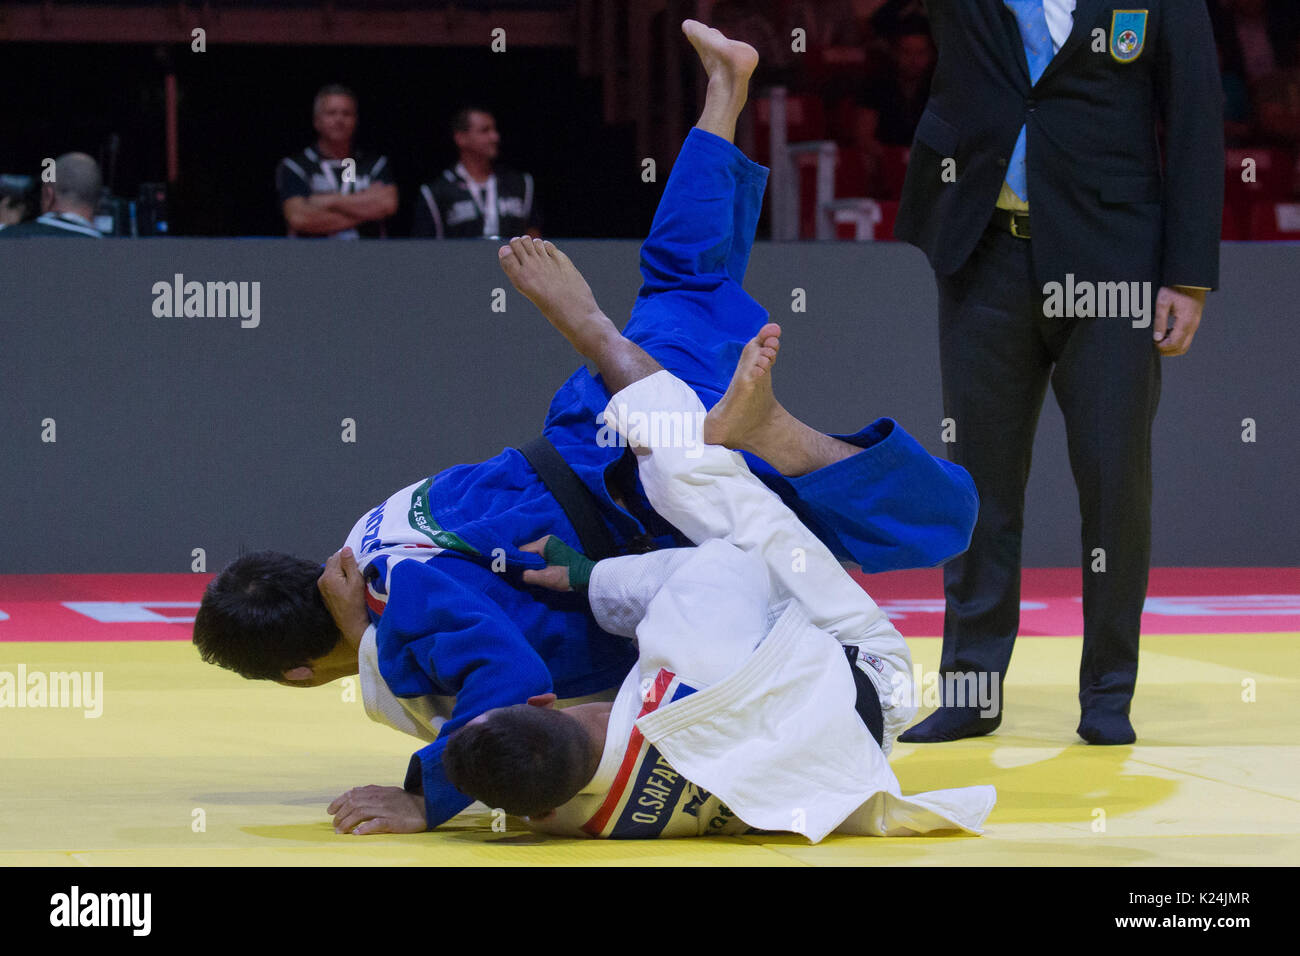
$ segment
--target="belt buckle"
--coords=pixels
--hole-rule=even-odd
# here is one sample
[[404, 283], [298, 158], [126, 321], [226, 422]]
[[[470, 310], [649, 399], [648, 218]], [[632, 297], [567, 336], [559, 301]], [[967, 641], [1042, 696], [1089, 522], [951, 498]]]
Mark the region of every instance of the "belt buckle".
[[[1010, 232], [1014, 237], [1027, 240], [1031, 238], [1028, 228], [1029, 217], [1027, 213], [1021, 213], [1012, 211], [1010, 219]], [[1026, 226], [1026, 231], [1022, 234], [1019, 230], [1019, 224], [1022, 218]]]

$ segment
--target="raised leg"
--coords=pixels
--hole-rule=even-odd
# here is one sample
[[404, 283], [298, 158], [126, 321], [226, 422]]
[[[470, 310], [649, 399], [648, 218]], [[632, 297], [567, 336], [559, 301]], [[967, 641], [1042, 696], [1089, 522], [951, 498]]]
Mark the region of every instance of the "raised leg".
[[708, 77], [706, 103], [697, 126], [690, 131], [672, 169], [641, 252], [642, 286], [625, 334], [699, 392], [707, 407], [717, 400], [730, 377], [743, 345], [755, 336], [767, 320], [767, 312], [744, 291], [742, 285], [769, 171], [747, 159], [732, 143], [736, 119], [745, 104], [749, 79], [758, 57], [750, 46], [728, 39], [719, 32], [689, 19], [682, 30], [695, 48]]
[[751, 45], [725, 37], [720, 31], [688, 18], [682, 25], [682, 30], [698, 54], [708, 77], [705, 106], [696, 127], [734, 144], [736, 122], [747, 100], [749, 79], [758, 63], [758, 53]]
[[637, 345], [620, 334], [612, 322], [598, 306], [587, 282], [568, 256], [551, 242], [527, 237], [515, 237], [499, 248], [499, 261], [513, 285], [528, 298], [584, 358], [592, 360], [611, 391], [619, 390], [663, 368]]

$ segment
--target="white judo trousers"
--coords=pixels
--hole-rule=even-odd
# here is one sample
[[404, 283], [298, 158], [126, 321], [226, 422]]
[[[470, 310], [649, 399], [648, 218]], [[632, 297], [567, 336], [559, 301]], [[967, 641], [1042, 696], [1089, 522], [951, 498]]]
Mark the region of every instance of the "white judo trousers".
[[[722, 539], [760, 563], [767, 572], [766, 607], [755, 609], [770, 628], [753, 635], [727, 675], [694, 694], [641, 717], [635, 725], [680, 774], [719, 797], [753, 828], [800, 831], [815, 842], [831, 831], [876, 835], [905, 835], [955, 828], [978, 833], [997, 797], [992, 786], [978, 786], [904, 796], [884, 754], [915, 714], [911, 693], [895, 693], [912, 676], [908, 646], [888, 618], [789, 508], [751, 473], [739, 453], [703, 443], [690, 427], [663, 427], [679, 414], [687, 422], [701, 422], [705, 409], [689, 386], [662, 370], [613, 395], [603, 420], [637, 452], [641, 481], [653, 508], [697, 544]], [[884, 749], [870, 736], [855, 709], [856, 690], [841, 644], [852, 644], [881, 664], [866, 671], [879, 691], [884, 719]], [[690, 640], [706, 643], [720, 629], [743, 624], [734, 614], [722, 621], [702, 600], [692, 613], [688, 596], [677, 595], [675, 613], [658, 623], [675, 629], [691, 627]], [[592, 606], [598, 620], [618, 616], [601, 583], [619, 577], [630, 557], [599, 562], [591, 583]], [[649, 614], [636, 625], [644, 674], [646, 653], [681, 644], [682, 634], [654, 633], [656, 623]]]

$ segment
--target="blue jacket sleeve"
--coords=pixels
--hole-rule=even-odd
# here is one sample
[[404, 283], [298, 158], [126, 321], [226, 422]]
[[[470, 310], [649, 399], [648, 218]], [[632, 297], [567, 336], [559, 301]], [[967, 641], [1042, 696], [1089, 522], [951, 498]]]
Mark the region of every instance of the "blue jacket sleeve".
[[790, 505], [839, 556], [845, 554], [869, 573], [938, 565], [967, 549], [978, 512], [979, 498], [969, 473], [957, 465], [931, 455], [893, 419], [881, 418], [855, 434], [831, 436], [862, 448], [862, 452], [806, 475], [787, 480], [799, 503]]
[[441, 757], [448, 737], [475, 717], [493, 708], [523, 703], [531, 696], [552, 691], [552, 681], [548, 668], [505, 612], [488, 595], [438, 568], [436, 562], [458, 560], [454, 558], [435, 558], [432, 562], [404, 561], [392, 569], [389, 600], [377, 632], [381, 674], [395, 695], [407, 697], [430, 693], [456, 696], [452, 717], [440, 729], [438, 739], [413, 755], [404, 785], [409, 792], [423, 792], [428, 828], [437, 827], [473, 802], [453, 788], [443, 773]]

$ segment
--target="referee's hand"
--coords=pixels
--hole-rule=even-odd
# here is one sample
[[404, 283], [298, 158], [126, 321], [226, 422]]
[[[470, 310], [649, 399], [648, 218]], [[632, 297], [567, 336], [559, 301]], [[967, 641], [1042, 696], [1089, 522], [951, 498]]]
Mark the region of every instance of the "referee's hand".
[[1182, 355], [1188, 351], [1201, 319], [1205, 298], [1205, 290], [1162, 287], [1157, 294], [1153, 331], [1155, 342], [1161, 354], [1170, 357]]

